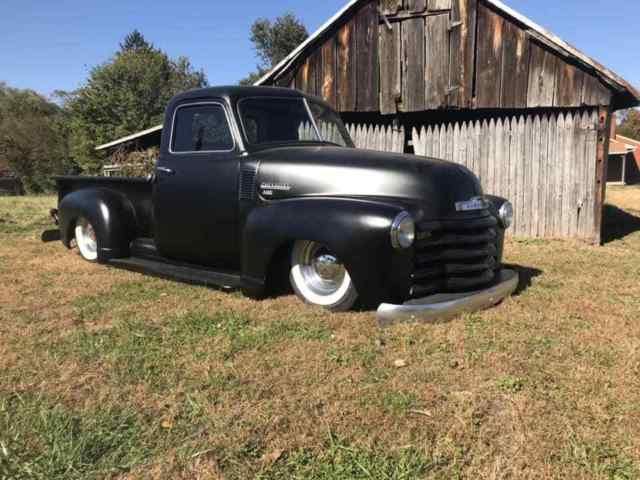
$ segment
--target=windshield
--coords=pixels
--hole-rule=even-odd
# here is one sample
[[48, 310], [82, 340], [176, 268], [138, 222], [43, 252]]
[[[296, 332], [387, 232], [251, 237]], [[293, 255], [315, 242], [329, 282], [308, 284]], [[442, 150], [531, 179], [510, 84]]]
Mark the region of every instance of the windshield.
[[239, 104], [239, 110], [245, 134], [249, 143], [255, 145], [280, 143], [326, 142], [347, 147], [352, 147], [353, 143], [342, 121], [337, 113], [331, 109], [319, 103], [299, 98], [254, 97], [241, 100]]

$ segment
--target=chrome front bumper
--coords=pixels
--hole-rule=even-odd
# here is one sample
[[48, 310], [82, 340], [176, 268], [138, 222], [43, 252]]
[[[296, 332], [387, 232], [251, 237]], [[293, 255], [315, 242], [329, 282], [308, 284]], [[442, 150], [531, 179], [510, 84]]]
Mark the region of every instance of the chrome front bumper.
[[515, 291], [519, 283], [519, 274], [513, 270], [503, 269], [498, 275], [497, 284], [484, 290], [463, 293], [449, 294], [439, 294], [407, 302], [401, 305], [381, 304], [377, 311], [378, 324], [383, 327], [399, 323], [425, 323], [442, 321], [450, 319], [462, 313], [475, 311], [489, 308], [499, 303]]

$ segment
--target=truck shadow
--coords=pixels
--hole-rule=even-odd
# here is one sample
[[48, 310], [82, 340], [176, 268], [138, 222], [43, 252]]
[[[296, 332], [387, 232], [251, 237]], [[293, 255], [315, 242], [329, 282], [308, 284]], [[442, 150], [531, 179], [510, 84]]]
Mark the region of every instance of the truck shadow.
[[622, 239], [640, 230], [640, 217], [612, 205], [605, 204], [603, 214], [603, 219], [602, 242], [605, 244]]
[[504, 267], [509, 268], [514, 270], [519, 273], [519, 283], [517, 288], [513, 295], [514, 296], [519, 296], [531, 287], [533, 279], [545, 273], [541, 270], [533, 267], [529, 267], [515, 264], [509, 264]]

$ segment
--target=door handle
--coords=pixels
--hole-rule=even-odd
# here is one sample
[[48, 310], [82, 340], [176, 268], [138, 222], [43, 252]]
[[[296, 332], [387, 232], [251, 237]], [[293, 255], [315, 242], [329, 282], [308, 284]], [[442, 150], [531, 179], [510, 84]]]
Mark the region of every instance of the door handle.
[[156, 167], [156, 171], [163, 174], [168, 175], [175, 175], [175, 171], [172, 169], [164, 167]]

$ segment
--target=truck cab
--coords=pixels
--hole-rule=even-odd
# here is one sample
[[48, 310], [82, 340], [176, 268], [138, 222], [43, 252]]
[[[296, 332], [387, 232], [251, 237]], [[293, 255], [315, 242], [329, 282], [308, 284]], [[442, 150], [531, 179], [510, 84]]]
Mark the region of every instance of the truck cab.
[[166, 109], [160, 155], [154, 173], [147, 180], [91, 177], [58, 177], [59, 205], [56, 212], [62, 241], [67, 247], [77, 246], [84, 259], [211, 286], [239, 288], [247, 295], [259, 297], [269, 291], [270, 283], [289, 279], [292, 289], [303, 301], [339, 312], [356, 307], [377, 308], [380, 321], [427, 320], [495, 304], [513, 291], [517, 284], [517, 274], [501, 266], [504, 234], [512, 219], [508, 200], [485, 195], [475, 175], [464, 167], [440, 160], [355, 149], [341, 118], [326, 102], [291, 89], [256, 87], [219, 87], [192, 91], [176, 96]]

